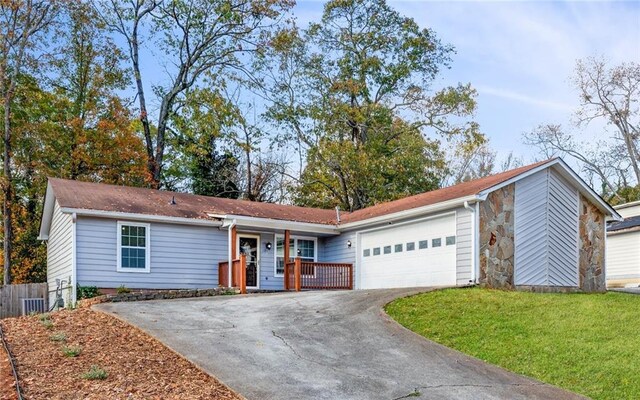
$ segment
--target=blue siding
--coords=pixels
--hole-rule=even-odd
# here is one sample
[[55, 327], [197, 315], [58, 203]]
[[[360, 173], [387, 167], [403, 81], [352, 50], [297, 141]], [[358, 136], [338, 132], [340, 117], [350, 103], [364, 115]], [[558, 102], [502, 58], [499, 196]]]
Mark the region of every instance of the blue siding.
[[172, 289], [183, 288], [188, 289], [218, 287], [218, 263], [227, 260], [227, 231], [212, 227], [195, 226], [155, 223], [150, 223], [151, 246], [150, 273], [136, 272], [116, 272], [116, 261], [117, 221], [113, 219], [89, 218], [79, 217], [77, 221], [77, 280], [80, 285], [92, 285], [105, 288], [116, 288], [122, 284], [130, 288], [161, 289]]
[[72, 241], [72, 219], [71, 215], [62, 213], [57, 200], [54, 206], [54, 210], [47, 245], [47, 278], [49, 297], [49, 304], [51, 305], [55, 299], [56, 283], [56, 279], [65, 280], [67, 283], [62, 290], [62, 295], [66, 305], [69, 303], [74, 295], [71, 289], [75, 286], [76, 282], [70, 282], [72, 279], [73, 248]]
[[[265, 290], [284, 290], [284, 284], [283, 277], [275, 277], [275, 255], [276, 245], [275, 238], [273, 233], [260, 233], [261, 247], [260, 272], [260, 281], [259, 288]], [[267, 242], [272, 242], [272, 250], [267, 250], [265, 246]]]
[[[320, 246], [319, 261], [342, 263], [350, 263], [355, 264], [356, 260], [356, 231], [351, 231], [349, 232], [344, 232], [340, 235], [326, 238], [323, 239]], [[347, 241], [351, 241], [352, 245], [350, 249], [347, 246]]]
[[516, 182], [515, 191], [515, 285], [578, 286], [578, 207], [579, 197], [577, 189], [570, 184], [553, 169], [549, 168]]

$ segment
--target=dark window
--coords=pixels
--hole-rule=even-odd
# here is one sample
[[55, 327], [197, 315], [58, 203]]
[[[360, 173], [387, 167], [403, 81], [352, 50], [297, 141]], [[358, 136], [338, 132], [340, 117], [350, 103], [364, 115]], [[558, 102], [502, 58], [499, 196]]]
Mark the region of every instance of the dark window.
[[428, 240], [421, 240], [423, 241], [419, 241], [419, 249], [424, 249], [428, 248]]
[[447, 236], [446, 239], [446, 244], [447, 246], [451, 245], [455, 245], [456, 241], [456, 237], [454, 236]]
[[147, 269], [147, 253], [146, 238], [147, 232], [145, 226], [131, 225], [121, 225], [120, 237], [121, 241], [121, 249], [120, 268], [125, 269]]
[[384, 254], [390, 254], [391, 252], [391, 246], [384, 246]]
[[410, 242], [406, 243], [406, 251], [411, 251], [415, 250], [415, 242]]
[[364, 249], [363, 254], [364, 257], [369, 257], [370, 255], [370, 249]]
[[395, 250], [393, 251], [398, 252], [402, 252], [403, 250], [403, 245], [401, 244], [396, 244], [395, 246]]
[[440, 247], [441, 245], [441, 238], [435, 238], [437, 239], [432, 239], [432, 247]]
[[373, 254], [374, 256], [379, 255], [380, 255], [380, 248], [378, 247], [374, 248], [373, 249]]

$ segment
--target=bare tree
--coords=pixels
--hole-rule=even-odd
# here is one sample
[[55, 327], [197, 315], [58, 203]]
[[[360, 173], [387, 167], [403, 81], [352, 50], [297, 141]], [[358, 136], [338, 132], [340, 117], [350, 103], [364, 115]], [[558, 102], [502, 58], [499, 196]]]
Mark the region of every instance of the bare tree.
[[[589, 58], [577, 62], [576, 72], [572, 82], [579, 92], [580, 104], [574, 115], [573, 126], [578, 130], [574, 132], [557, 124], [543, 124], [524, 135], [524, 143], [537, 147], [543, 156], [547, 158], [554, 156], [568, 156], [578, 161], [587, 180], [594, 186], [600, 186], [602, 195], [620, 200], [618, 191], [626, 187], [638, 185], [640, 181], [640, 155], [638, 148], [640, 137], [640, 64], [632, 62], [609, 67], [603, 59]], [[581, 133], [582, 129], [595, 121], [605, 122], [610, 129], [605, 129], [598, 140], [589, 142]]]
[[[176, 101], [187, 90], [197, 84], [203, 74], [210, 72], [215, 74], [230, 70], [248, 72], [240, 58], [244, 55], [257, 51], [266, 42], [269, 29], [276, 24], [280, 15], [294, 4], [289, 0], [236, 0], [232, 1], [212, 0], [194, 0], [190, 1], [172, 0], [103, 0], [101, 4], [101, 12], [110, 28], [125, 38], [134, 75], [148, 159], [148, 168], [152, 186], [157, 188], [160, 184], [162, 173], [166, 137]], [[167, 72], [170, 78], [170, 85], [153, 88], [160, 102], [154, 133], [150, 123], [140, 58], [140, 48], [142, 41], [141, 29], [145, 23], [152, 26], [152, 32], [157, 34], [158, 47], [167, 57], [165, 61], [173, 66]]]
[[36, 60], [33, 56], [40, 39], [51, 25], [55, 17], [57, 7], [56, 3], [50, 0], [9, 0], [0, 2], [0, 95], [2, 99], [3, 113], [3, 178], [1, 183], [3, 195], [3, 221], [4, 235], [3, 239], [4, 265], [3, 283], [8, 285], [11, 281], [11, 257], [13, 232], [12, 219], [12, 207], [14, 198], [12, 168], [12, 107], [19, 78], [26, 66], [33, 67]]

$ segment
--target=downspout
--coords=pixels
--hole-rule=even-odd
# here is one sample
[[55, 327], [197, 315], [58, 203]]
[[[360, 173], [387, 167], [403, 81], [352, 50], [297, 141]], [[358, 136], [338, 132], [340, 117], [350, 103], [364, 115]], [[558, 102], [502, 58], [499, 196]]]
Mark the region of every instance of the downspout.
[[479, 233], [480, 232], [476, 233], [476, 226], [477, 228], [476, 219], [476, 208], [469, 205], [468, 201], [464, 201], [464, 208], [468, 210], [472, 215], [471, 223], [472, 237], [472, 259], [471, 282], [476, 284], [476, 269], [477, 265], [476, 248], [476, 240]]
[[72, 255], [71, 253], [72, 261], [72, 275], [70, 285], [71, 283], [71, 302], [70, 307], [75, 307], [77, 300], [77, 292], [76, 294], [77, 282], [77, 231], [76, 227], [77, 219], [77, 214], [74, 212], [72, 215]]
[[232, 265], [233, 261], [232, 246], [233, 248], [232, 241], [232, 232], [237, 223], [237, 219], [233, 219], [231, 223], [228, 227], [228, 287], [231, 288], [232, 286]]

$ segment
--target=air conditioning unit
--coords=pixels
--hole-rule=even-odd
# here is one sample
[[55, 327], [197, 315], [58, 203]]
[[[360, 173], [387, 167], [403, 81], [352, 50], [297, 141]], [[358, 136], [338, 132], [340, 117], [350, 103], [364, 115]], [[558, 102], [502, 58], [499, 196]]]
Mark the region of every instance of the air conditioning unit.
[[28, 315], [32, 313], [43, 313], [47, 311], [46, 303], [44, 298], [22, 298], [22, 315]]

